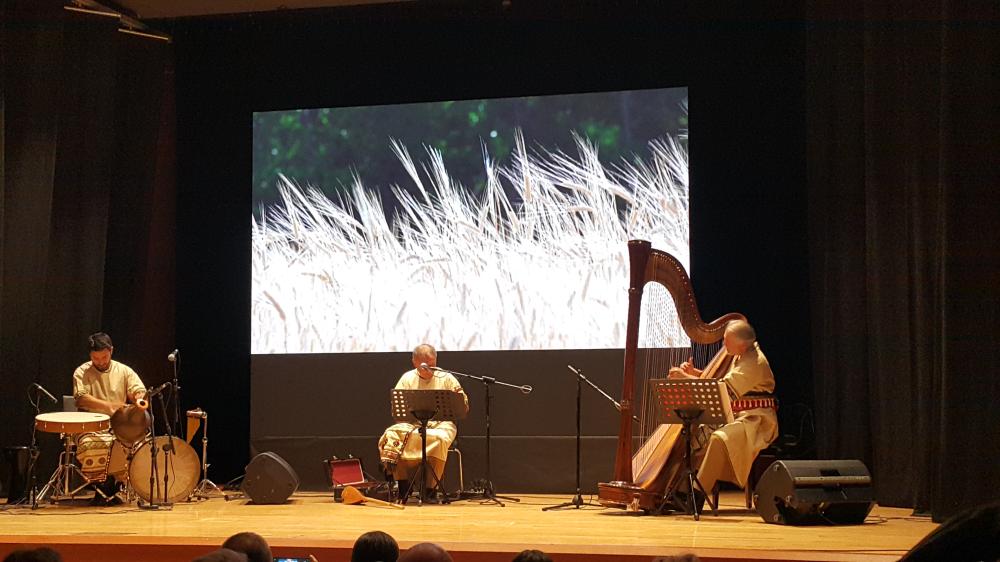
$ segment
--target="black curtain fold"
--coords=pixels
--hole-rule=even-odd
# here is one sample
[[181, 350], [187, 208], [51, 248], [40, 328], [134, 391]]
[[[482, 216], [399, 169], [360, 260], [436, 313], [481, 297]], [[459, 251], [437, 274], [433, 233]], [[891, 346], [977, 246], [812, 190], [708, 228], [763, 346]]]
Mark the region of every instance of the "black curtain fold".
[[827, 457], [859, 457], [866, 461], [874, 474], [877, 499], [881, 504], [929, 509], [939, 521], [963, 508], [1000, 497], [994, 486], [1000, 429], [986, 399], [1000, 389], [994, 379], [998, 290], [997, 234], [989, 227], [997, 217], [997, 75], [985, 70], [997, 66], [997, 12], [959, 13], [947, 1], [942, 3], [868, 7], [860, 20], [843, 6], [812, 3], [807, 37], [809, 118], [808, 133], [813, 341], [820, 454]]
[[[72, 393], [72, 371], [87, 358], [86, 335], [99, 330], [109, 331], [116, 341], [116, 357], [137, 367], [141, 375], [154, 364], [153, 355], [136, 342], [155, 343], [160, 364], [173, 345], [174, 312], [168, 295], [172, 294], [173, 236], [172, 105], [161, 111], [165, 69], [170, 47], [157, 41], [154, 47], [129, 43], [118, 30], [118, 19], [65, 10], [61, 1], [3, 0], [2, 9], [2, 167], [3, 213], [0, 217], [0, 357], [0, 394], [4, 400], [0, 446], [28, 445], [33, 412], [25, 395], [31, 382], [38, 382], [56, 395]], [[167, 268], [171, 291], [151, 295], [142, 284], [152, 262]], [[43, 484], [54, 465], [58, 440], [43, 435], [39, 477]], [[149, 310], [160, 310], [154, 330], [136, 330]], [[62, 405], [45, 403], [42, 411], [60, 410]], [[170, 201], [161, 208], [153, 201]]]

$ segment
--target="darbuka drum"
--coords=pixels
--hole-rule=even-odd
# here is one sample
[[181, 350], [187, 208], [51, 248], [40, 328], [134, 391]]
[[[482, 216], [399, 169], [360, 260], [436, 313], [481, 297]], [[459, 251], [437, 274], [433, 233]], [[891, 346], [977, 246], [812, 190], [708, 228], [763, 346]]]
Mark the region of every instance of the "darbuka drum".
[[115, 436], [125, 445], [131, 446], [145, 439], [150, 430], [151, 418], [146, 409], [146, 401], [140, 401], [140, 405], [130, 404], [121, 407], [111, 416], [110, 425]]
[[97, 481], [102, 482], [106, 479], [114, 438], [112, 434], [108, 432], [88, 433], [80, 435], [77, 441], [76, 457], [80, 465], [80, 469], [86, 479], [91, 482]]
[[110, 427], [109, 415], [89, 412], [53, 412], [36, 415], [35, 427], [40, 431], [52, 433], [60, 433], [73, 434], [103, 431]]
[[[157, 474], [153, 484], [153, 490], [150, 489], [150, 476], [152, 463], [151, 454], [151, 439], [144, 442], [135, 453], [129, 468], [130, 481], [137, 495], [147, 502], [152, 502], [154, 490], [157, 502], [175, 503], [186, 499], [196, 487], [200, 472], [200, 462], [195, 450], [181, 438], [175, 437], [171, 440], [175, 451], [168, 456], [164, 454], [163, 447], [167, 445], [169, 438], [165, 436], [156, 436], [155, 441], [157, 448]], [[163, 489], [165, 476], [168, 476], [165, 499]]]

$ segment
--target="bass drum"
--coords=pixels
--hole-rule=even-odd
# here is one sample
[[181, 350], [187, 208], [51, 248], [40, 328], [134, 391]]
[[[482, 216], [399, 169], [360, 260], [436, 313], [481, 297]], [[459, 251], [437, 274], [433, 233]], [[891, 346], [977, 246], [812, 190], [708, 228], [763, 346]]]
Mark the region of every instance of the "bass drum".
[[[151, 453], [151, 440], [147, 440], [136, 450], [129, 467], [130, 482], [137, 495], [146, 502], [152, 502], [154, 494], [156, 503], [176, 503], [189, 497], [197, 485], [200, 473], [200, 461], [194, 449], [182, 439], [176, 437], [172, 438], [173, 453], [165, 455], [163, 449], [171, 439], [166, 436], [157, 436], [155, 440], [157, 451], [157, 474], [153, 484], [153, 489], [150, 489], [150, 476], [152, 464]], [[164, 491], [164, 482], [165, 476], [168, 488]]]

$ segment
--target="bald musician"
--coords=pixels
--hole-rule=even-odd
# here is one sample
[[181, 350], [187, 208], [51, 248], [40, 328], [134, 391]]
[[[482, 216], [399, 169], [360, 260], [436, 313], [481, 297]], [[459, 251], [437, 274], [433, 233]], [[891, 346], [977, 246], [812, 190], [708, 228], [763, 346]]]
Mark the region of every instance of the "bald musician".
[[[734, 357], [730, 367], [723, 379], [733, 399], [734, 421], [719, 428], [712, 432], [697, 475], [699, 481], [708, 493], [712, 492], [718, 481], [727, 481], [745, 488], [753, 461], [759, 453], [778, 437], [778, 424], [773, 397], [775, 385], [774, 377], [768, 362], [756, 340], [755, 331], [747, 321], [738, 320], [727, 323], [723, 339], [726, 352]], [[669, 379], [700, 378], [701, 370], [695, 368], [689, 360], [670, 370]], [[752, 407], [768, 403], [769, 407]]]
[[[405, 493], [409, 479], [419, 466], [421, 459], [421, 441], [417, 426], [405, 422], [395, 424], [386, 429], [379, 441], [380, 458], [387, 475], [393, 476], [399, 483], [400, 494]], [[467, 413], [468, 409], [468, 397], [453, 374], [433, 370], [437, 365], [437, 351], [429, 344], [421, 344], [414, 349], [411, 358], [413, 369], [404, 373], [394, 388], [408, 390], [451, 390], [462, 395]], [[457, 428], [453, 421], [431, 421], [427, 424], [426, 443], [428, 465], [438, 481], [442, 477], [449, 447], [457, 435]], [[428, 473], [426, 482], [432, 486], [434, 478]]]

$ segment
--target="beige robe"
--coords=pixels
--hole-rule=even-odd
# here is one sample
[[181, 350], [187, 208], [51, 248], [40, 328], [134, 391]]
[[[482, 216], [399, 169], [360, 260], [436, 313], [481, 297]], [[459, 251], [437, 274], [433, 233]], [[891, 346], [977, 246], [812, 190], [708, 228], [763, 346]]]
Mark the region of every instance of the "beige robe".
[[[776, 411], [767, 407], [739, 412], [736, 416], [734, 422], [723, 426], [712, 433], [697, 477], [709, 494], [718, 480], [729, 481], [745, 488], [751, 466], [758, 453], [778, 437], [778, 425]], [[735, 357], [729, 370], [722, 379], [738, 398], [752, 392], [773, 392], [775, 387], [774, 377], [767, 360], [755, 341], [746, 352]]]
[[[386, 429], [379, 441], [380, 457], [384, 464], [397, 464], [400, 459], [420, 461], [421, 457], [421, 441], [417, 426], [404, 422], [395, 424]], [[449, 373], [437, 372], [428, 380], [421, 379], [415, 369], [403, 374], [395, 386], [396, 389], [413, 390], [457, 390], [461, 392], [467, 409], [468, 399], [455, 377]], [[447, 451], [457, 435], [457, 428], [453, 421], [432, 421], [428, 421], [427, 437], [427, 454], [429, 459], [436, 459], [442, 462], [447, 461]]]
[[145, 387], [136, 372], [125, 364], [111, 360], [109, 369], [105, 372], [101, 372], [89, 361], [79, 366], [73, 374], [74, 398], [78, 399], [85, 394], [101, 400], [120, 403], [127, 403], [129, 397], [145, 392]]

